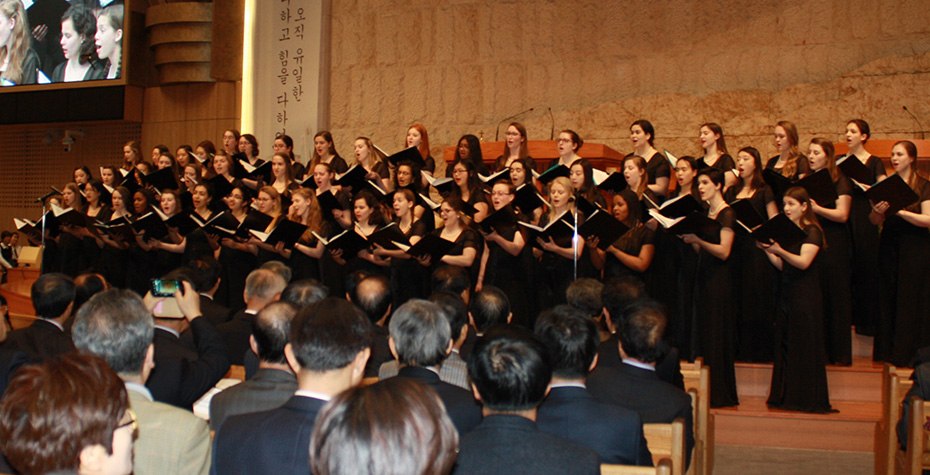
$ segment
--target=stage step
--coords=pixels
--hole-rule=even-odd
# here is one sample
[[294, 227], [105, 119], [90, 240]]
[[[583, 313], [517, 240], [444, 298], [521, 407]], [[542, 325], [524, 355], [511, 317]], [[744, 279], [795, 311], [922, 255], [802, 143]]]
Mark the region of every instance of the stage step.
[[874, 429], [881, 416], [881, 389], [882, 365], [871, 362], [872, 338], [852, 334], [853, 364], [849, 366], [827, 366], [827, 373], [831, 404], [839, 412], [830, 414], [811, 414], [769, 409], [765, 403], [769, 393], [772, 373], [772, 364], [736, 363], [736, 375], [740, 406], [710, 410], [715, 419], [715, 444], [728, 445], [870, 452], [874, 450]]
[[840, 412], [832, 414], [811, 414], [769, 409], [765, 403], [765, 398], [740, 397], [740, 407], [711, 410], [715, 418], [715, 444], [731, 445], [868, 452], [873, 452], [874, 426], [881, 416], [881, 403], [831, 401], [832, 406]]

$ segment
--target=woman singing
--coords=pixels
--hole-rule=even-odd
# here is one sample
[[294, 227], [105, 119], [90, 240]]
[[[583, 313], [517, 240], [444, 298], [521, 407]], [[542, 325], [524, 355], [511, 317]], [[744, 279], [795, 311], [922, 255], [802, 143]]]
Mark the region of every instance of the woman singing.
[[824, 169], [829, 171], [838, 196], [835, 202], [820, 204], [812, 199], [810, 207], [818, 217], [823, 232], [826, 245], [821, 252], [823, 265], [830, 270], [829, 275], [823, 275], [824, 331], [828, 363], [840, 365], [850, 365], [852, 361], [851, 330], [852, 301], [850, 271], [850, 238], [848, 228], [846, 224], [850, 213], [852, 184], [836, 167], [833, 143], [828, 140], [820, 138], [813, 138], [809, 146], [808, 155], [811, 174]]
[[529, 154], [527, 133], [524, 125], [517, 122], [512, 122], [507, 128], [505, 135], [505, 143], [503, 153], [496, 159], [494, 167], [494, 172], [510, 167], [515, 160], [520, 159], [524, 160], [524, 165], [532, 170], [536, 170], [536, 163]]
[[66, 61], [58, 65], [54, 70], [51, 78], [51, 82], [72, 82], [89, 80], [102, 79], [105, 71], [101, 64], [97, 62], [96, 47], [94, 41], [96, 33], [96, 19], [91, 11], [83, 4], [78, 3], [71, 6], [65, 13], [61, 21], [61, 38], [60, 43]]
[[[874, 290], [880, 288], [879, 274], [879, 228], [868, 219], [871, 212], [870, 201], [859, 187], [853, 187], [851, 208], [848, 222], [852, 240], [852, 275], [853, 295], [852, 308], [853, 313], [852, 321], [857, 333], [874, 337], [877, 318], [881, 311], [880, 297]], [[847, 123], [845, 136], [849, 151], [847, 155], [848, 159], [858, 159], [871, 173], [870, 179], [861, 184], [870, 187], [887, 176], [884, 165], [880, 159], [870, 154], [864, 147], [870, 137], [871, 131], [868, 123], [860, 119], [854, 119]]]
[[776, 312], [775, 334], [776, 346], [771, 388], [767, 403], [771, 408], [818, 413], [831, 412], [826, 372], [826, 356], [823, 343], [823, 311], [818, 259], [819, 251], [824, 246], [823, 235], [813, 211], [806, 191], [798, 186], [786, 191], [783, 199], [785, 215], [808, 235], [806, 239], [788, 250], [773, 242], [768, 246], [762, 245], [772, 263], [781, 273]]
[[703, 151], [703, 157], [698, 160], [698, 170], [703, 169], [705, 166], [719, 169], [725, 173], [725, 185], [724, 189], [728, 188], [736, 182], [736, 176], [730, 172], [736, 167], [733, 159], [728, 153], [723, 132], [721, 126], [715, 123], [704, 123], [700, 129], [700, 140]]
[[691, 244], [698, 257], [694, 296], [693, 323], [695, 354], [704, 357], [705, 364], [711, 368], [711, 407], [724, 407], [738, 405], [734, 363], [736, 347], [734, 343], [736, 305], [732, 299], [733, 287], [730, 263], [731, 252], [734, 239], [735, 213], [727, 204], [723, 196], [724, 172], [712, 166], [698, 173], [698, 187], [701, 199], [709, 205], [707, 216], [722, 225], [720, 231], [712, 236], [701, 236], [694, 234], [686, 234], [681, 237], [685, 243]]
[[630, 126], [631, 140], [634, 150], [632, 154], [646, 159], [647, 185], [660, 199], [664, 200], [668, 192], [671, 170], [669, 162], [664, 155], [654, 148], [655, 131], [651, 123], [645, 120], [638, 120]]
[[893, 171], [920, 197], [918, 202], [892, 215], [888, 214], [889, 204], [885, 201], [875, 204], [870, 218], [875, 225], [882, 225], [880, 249], [882, 312], [877, 326], [873, 359], [877, 361], [889, 361], [898, 366], [905, 366], [910, 362], [918, 349], [930, 344], [930, 324], [927, 319], [930, 308], [924, 292], [930, 281], [930, 183], [916, 172], [917, 148], [911, 141], [901, 141], [893, 146], [891, 161]]

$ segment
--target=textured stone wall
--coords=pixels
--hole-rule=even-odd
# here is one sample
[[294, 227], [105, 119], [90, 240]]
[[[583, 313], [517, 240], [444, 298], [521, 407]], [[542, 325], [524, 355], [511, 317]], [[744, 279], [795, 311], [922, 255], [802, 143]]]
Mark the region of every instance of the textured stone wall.
[[699, 154], [698, 125], [712, 120], [723, 125], [730, 149], [752, 144], [768, 155], [775, 154], [771, 134], [774, 123], [785, 118], [798, 124], [803, 147], [815, 135], [839, 140], [847, 119], [861, 116], [871, 123], [875, 138], [914, 137], [920, 128], [900, 107], [904, 104], [930, 126], [930, 9], [925, 0], [698, 1], [534, 0], [333, 0], [330, 126], [342, 155], [350, 155], [352, 138], [366, 134], [388, 151], [400, 149], [407, 126], [418, 121], [428, 128], [434, 157], [467, 132], [493, 142], [498, 121], [533, 106], [536, 110], [522, 117], [532, 139], [549, 139], [551, 107], [555, 130], [574, 128], [588, 141], [603, 142], [621, 151], [629, 151], [628, 126], [634, 120], [645, 117], [657, 127], [657, 146], [681, 154]]

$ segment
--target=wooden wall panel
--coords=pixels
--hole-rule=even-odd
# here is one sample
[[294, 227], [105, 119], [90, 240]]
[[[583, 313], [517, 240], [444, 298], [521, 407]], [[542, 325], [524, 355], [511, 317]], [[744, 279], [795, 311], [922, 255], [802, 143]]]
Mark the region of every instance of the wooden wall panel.
[[65, 152], [61, 141], [65, 127], [56, 125], [4, 127], [0, 129], [0, 229], [14, 230], [13, 217], [38, 218], [41, 213], [41, 205], [35, 204], [34, 200], [48, 192], [50, 186], [60, 188], [71, 179], [73, 169], [83, 164], [87, 165], [95, 177], [99, 177], [99, 167], [105, 165], [120, 165], [122, 161], [122, 145], [129, 140], [138, 139], [141, 134], [141, 124], [122, 123], [70, 125], [67, 129], [83, 131], [85, 136], [77, 138], [70, 152]]

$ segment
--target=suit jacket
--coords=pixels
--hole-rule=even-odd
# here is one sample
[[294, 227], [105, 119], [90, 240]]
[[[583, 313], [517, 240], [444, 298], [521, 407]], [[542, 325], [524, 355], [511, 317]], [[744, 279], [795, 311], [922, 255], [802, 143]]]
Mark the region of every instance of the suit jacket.
[[480, 424], [482, 419], [481, 408], [475, 400], [472, 393], [456, 386], [441, 381], [438, 374], [427, 368], [407, 366], [400, 369], [397, 377], [405, 378], [421, 382], [431, 387], [436, 391], [443, 403], [450, 418], [455, 425], [460, 435], [464, 435]]
[[134, 459], [133, 470], [136, 475], [199, 474], [209, 474], [211, 455], [211, 444], [210, 433], [205, 421], [188, 412], [166, 404], [153, 401], [146, 390], [127, 385], [127, 391], [132, 409], [137, 414], [138, 436], [134, 443]]
[[6, 348], [0, 348], [0, 398], [4, 393], [10, 380], [17, 369], [23, 365], [29, 363], [29, 357], [24, 353], [17, 350]]
[[202, 315], [212, 322], [216, 326], [229, 321], [231, 313], [230, 309], [216, 302], [212, 299], [202, 294], [200, 296], [200, 307]]
[[39, 318], [28, 327], [12, 331], [2, 347], [22, 351], [28, 356], [31, 362], [38, 363], [49, 357], [67, 353], [75, 349], [70, 332], [61, 330], [52, 322]]
[[539, 430], [557, 435], [578, 445], [593, 450], [599, 454], [601, 463], [649, 466], [654, 465], [644, 437], [641, 418], [637, 412], [616, 405], [599, 402], [585, 388], [569, 386], [557, 386], [552, 388], [549, 394], [538, 410], [536, 422]]
[[686, 457], [689, 464], [691, 452], [694, 446], [693, 421], [691, 399], [687, 393], [658, 378], [656, 372], [623, 363], [615, 368], [596, 368], [588, 377], [587, 386], [593, 396], [603, 402], [615, 404], [638, 412], [643, 423], [670, 423], [681, 416], [685, 421]]
[[[660, 380], [664, 381], [680, 389], [685, 390], [683, 376], [681, 372], [680, 355], [677, 348], [672, 347], [656, 364], [656, 373]], [[600, 344], [598, 350], [598, 367], [618, 367], [622, 362], [618, 349], [618, 337], [614, 334], [608, 339]]]
[[243, 365], [245, 352], [250, 350], [249, 339], [251, 335], [251, 325], [255, 315], [254, 313], [246, 313], [245, 309], [237, 311], [230, 320], [218, 326], [217, 329], [221, 335], [227, 350], [227, 357], [231, 365]]
[[229, 417], [217, 431], [214, 443], [213, 462], [211, 473], [219, 475], [228, 474], [309, 474], [309, 443], [317, 415], [327, 402], [319, 399], [295, 395], [281, 407], [273, 410]]
[[275, 369], [264, 368], [259, 370], [252, 379], [229, 388], [217, 394], [212, 398], [210, 408], [210, 426], [211, 430], [217, 430], [225, 419], [234, 415], [264, 411], [280, 407], [292, 397], [297, 388], [296, 376], [292, 372]]
[[229, 364], [223, 342], [214, 326], [203, 317], [194, 319], [191, 323], [191, 330], [197, 350], [192, 350], [184, 345], [174, 334], [156, 327], [154, 341], [155, 353], [154, 357], [155, 365], [146, 384], [156, 401], [167, 403], [190, 411], [194, 403], [220, 380], [229, 370]]
[[[440, 368], [439, 375], [440, 380], [471, 392], [471, 387], [469, 382], [466, 363], [455, 349], [454, 349], [443, 362]], [[400, 364], [395, 360], [391, 360], [381, 365], [378, 375], [378, 379], [386, 379], [397, 375]]]
[[586, 448], [579, 447], [568, 441], [552, 434], [540, 431], [534, 422], [521, 416], [496, 414], [485, 417], [480, 425], [460, 440], [460, 450], [453, 473], [457, 475], [480, 474], [485, 475], [544, 474], [600, 474], [600, 469], [598, 454]]

